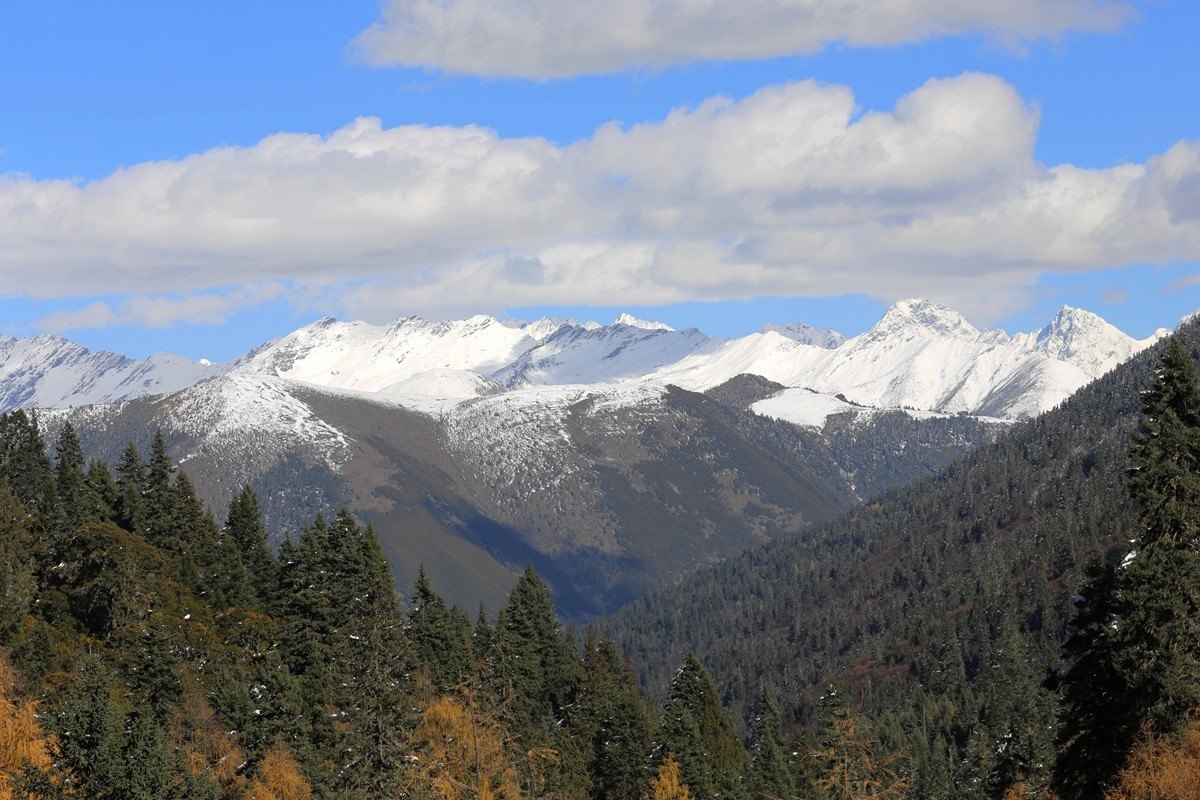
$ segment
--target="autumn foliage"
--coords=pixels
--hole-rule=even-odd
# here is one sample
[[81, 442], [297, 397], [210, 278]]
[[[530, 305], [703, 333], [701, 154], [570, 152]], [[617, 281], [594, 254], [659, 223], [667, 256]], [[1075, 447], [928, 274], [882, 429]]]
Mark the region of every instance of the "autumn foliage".
[[1200, 718], [1194, 716], [1182, 733], [1174, 736], [1145, 735], [1131, 754], [1126, 766], [1119, 775], [1115, 786], [1105, 794], [1105, 800], [1200, 800]]
[[419, 754], [420, 778], [438, 800], [465, 800], [469, 798], [483, 800], [516, 800], [521, 796], [517, 770], [506, 756], [504, 731], [497, 723], [471, 708], [468, 694], [466, 702], [451, 696], [438, 697], [426, 707], [414, 738], [424, 746]]
[[679, 765], [673, 756], [669, 756], [660, 764], [657, 775], [652, 783], [646, 800], [693, 800], [687, 785], [683, 783]]
[[37, 703], [19, 699], [15, 693], [16, 673], [7, 662], [0, 660], [0, 800], [10, 800], [13, 795], [10, 780], [20, 773], [26, 764], [46, 769], [51, 764], [50, 744], [37, 719]]
[[269, 750], [258, 766], [256, 778], [245, 796], [246, 800], [309, 800], [312, 795], [311, 785], [304, 777], [297, 762], [287, 749], [281, 747]]

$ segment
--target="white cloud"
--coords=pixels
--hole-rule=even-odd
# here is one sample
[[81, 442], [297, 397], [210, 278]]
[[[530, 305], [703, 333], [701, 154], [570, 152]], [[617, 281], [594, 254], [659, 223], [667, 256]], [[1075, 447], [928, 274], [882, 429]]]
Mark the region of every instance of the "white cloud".
[[1131, 3], [1112, 0], [790, 0], [472, 0], [386, 0], [382, 18], [356, 40], [365, 58], [372, 64], [418, 66], [455, 73], [547, 79], [585, 74], [610, 73], [640, 67], [654, 68], [703, 60], [749, 60], [816, 52], [834, 44], [872, 47], [896, 45], [947, 36], [981, 34], [1007, 44], [1057, 36], [1069, 31], [1114, 31], [1135, 14]]
[[987, 316], [1021, 305], [1039, 274], [1200, 259], [1200, 143], [1184, 141], [1147, 162], [1100, 169], [1040, 165], [1033, 156], [1039, 113], [998, 77], [969, 74], [925, 83], [887, 112], [859, 113], [848, 88], [800, 82], [766, 88], [739, 102], [716, 98], [650, 125], [604, 127], [588, 138], [562, 147], [538, 138], [505, 139], [486, 129], [414, 126], [384, 129], [376, 119], [361, 119], [329, 136], [278, 134], [247, 148], [219, 148], [176, 161], [143, 163], [90, 183], [0, 177], [0, 276], [5, 294], [46, 297], [173, 293], [184, 298], [110, 310], [114, 316], [152, 326], [226, 312], [210, 310], [212, 288], [285, 281], [311, 304], [380, 320], [402, 312], [455, 313], [544, 304], [646, 304], [777, 295], [832, 295], [859, 291], [884, 300], [921, 293]]
[[119, 303], [116, 310], [103, 301], [94, 302], [77, 310], [53, 312], [34, 322], [33, 327], [37, 330], [56, 333], [124, 325], [146, 328], [165, 328], [180, 324], [222, 324], [238, 311], [277, 299], [285, 292], [280, 284], [256, 284], [222, 294], [214, 293], [200, 293], [184, 296], [162, 296], [144, 295], [132, 297]]

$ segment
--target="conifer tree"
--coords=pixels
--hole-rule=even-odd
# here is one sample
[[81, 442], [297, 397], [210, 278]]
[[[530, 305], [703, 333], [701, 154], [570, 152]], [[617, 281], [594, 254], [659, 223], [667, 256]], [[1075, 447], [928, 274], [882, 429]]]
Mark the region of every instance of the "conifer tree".
[[546, 585], [528, 565], [510, 593], [501, 626], [497, 631], [497, 646], [500, 650], [499, 679], [511, 685], [513, 693], [509, 707], [513, 720], [513, 731], [517, 736], [555, 724], [560, 711], [572, 701], [575, 685], [577, 659], [557, 617]]
[[1136, 554], [1131, 554], [1119, 576], [1120, 612], [1113, 637], [1114, 665], [1125, 684], [1123, 706], [1137, 711], [1156, 733], [1179, 731], [1200, 704], [1200, 577], [1200, 392], [1193, 360], [1176, 336], [1167, 343], [1154, 387], [1143, 395], [1142, 433], [1130, 450], [1134, 468], [1129, 489], [1142, 510], [1143, 529], [1135, 537]]
[[44, 523], [51, 524], [56, 521], [59, 511], [53, 471], [36, 415], [18, 410], [8, 414], [0, 414], [0, 478], [30, 514], [38, 516]]
[[232, 577], [220, 571], [217, 565], [223, 554], [219, 545], [215, 522], [210, 512], [203, 506], [188, 475], [180, 469], [169, 491], [170, 529], [160, 540], [160, 547], [175, 559], [185, 583], [198, 593], [209, 597], [217, 606], [244, 605], [252, 595], [248, 580], [237, 569]]
[[372, 528], [369, 524], [361, 536], [363, 589], [358, 606], [347, 622], [340, 638], [347, 643], [346, 666], [339, 700], [345, 732], [344, 748], [346, 765], [341, 771], [343, 784], [369, 797], [389, 797], [397, 795], [404, 782], [403, 768], [408, 754], [408, 735], [416, 723], [410, 712], [413, 706], [411, 681], [412, 661], [389, 565]]
[[136, 445], [131, 441], [124, 450], [116, 468], [116, 480], [118, 493], [114, 507], [117, 524], [131, 532], [142, 534], [146, 531], [147, 513], [144, 495], [146, 479], [146, 466]]
[[584, 650], [583, 669], [575, 702], [569, 711], [570, 730], [583, 749], [592, 783], [592, 796], [609, 800], [638, 800], [645, 793], [650, 774], [648, 758], [652, 744], [652, 729], [648, 713], [638, 693], [635, 676], [610, 641], [598, 641], [590, 628]]
[[116, 510], [120, 496], [120, 490], [106, 462], [95, 460], [90, 463], [86, 475], [86, 480], [88, 491], [85, 495], [86, 506], [81, 513], [85, 521], [104, 522], [117, 522]]
[[161, 429], [157, 429], [152, 442], [149, 461], [144, 474], [143, 492], [145, 512], [145, 525], [144, 534], [151, 543], [174, 555], [179, 554], [182, 548], [177, 539], [177, 513], [176, 498], [172, 490], [172, 478], [175, 468], [167, 453], [165, 441]]
[[130, 717], [125, 737], [123, 759], [123, 772], [116, 784], [109, 788], [112, 796], [121, 800], [160, 800], [171, 796], [175, 764], [162, 730], [148, 709], [139, 708]]
[[96, 502], [87, 497], [89, 490], [85, 469], [84, 453], [75, 429], [69, 420], [63, 423], [55, 447], [55, 483], [63, 514], [63, 523], [67, 530], [73, 530], [83, 522], [92, 519], [91, 511]]
[[[717, 798], [741, 798], [745, 796], [744, 778], [748, 770], [749, 759], [732, 723], [724, 709], [712, 679], [694, 654], [689, 652], [672, 682], [663, 721], [660, 749], [673, 753], [680, 763], [684, 778], [698, 796]], [[698, 746], [690, 742], [692, 722], [697, 727], [699, 756], [695, 755]]]
[[1055, 791], [1065, 800], [1080, 800], [1101, 795], [1107, 781], [1120, 768], [1138, 723], [1136, 716], [1123, 700], [1124, 684], [1114, 666], [1111, 637], [1118, 611], [1116, 592], [1116, 570], [1101, 557], [1088, 566], [1084, 585], [1074, 599], [1076, 611], [1063, 646], [1063, 655], [1067, 666], [1064, 672], [1050, 676], [1052, 687], [1061, 687], [1060, 719], [1054, 775]]
[[257, 498], [250, 486], [246, 485], [231, 501], [227, 517], [222, 541], [228, 541], [236, 550], [250, 586], [253, 590], [256, 604], [261, 609], [268, 609], [272, 603], [271, 590], [276, 580], [275, 571], [276, 565], [271, 553]]
[[796, 787], [782, 739], [780, 715], [765, 687], [760, 694], [759, 706], [751, 736], [750, 755], [750, 769], [747, 783], [751, 800], [781, 800], [793, 798], [796, 794]]
[[644, 795], [645, 800], [692, 800], [693, 796], [688, 787], [683, 781], [680, 765], [673, 757], [667, 756], [660, 765], [657, 774], [650, 787], [648, 794]]
[[443, 690], [451, 688], [468, 672], [472, 661], [471, 653], [470, 630], [433, 589], [423, 566], [419, 566], [418, 576], [409, 599], [407, 619], [407, 635], [412, 644], [414, 655], [427, 671], [431, 681]]
[[114, 792], [124, 783], [125, 774], [123, 741], [124, 733], [123, 718], [113, 698], [113, 688], [108, 671], [98, 655], [85, 657], [67, 688], [56, 699], [49, 716], [56, 743], [56, 761], [64, 773], [67, 783], [79, 796], [104, 800], [121, 797]]

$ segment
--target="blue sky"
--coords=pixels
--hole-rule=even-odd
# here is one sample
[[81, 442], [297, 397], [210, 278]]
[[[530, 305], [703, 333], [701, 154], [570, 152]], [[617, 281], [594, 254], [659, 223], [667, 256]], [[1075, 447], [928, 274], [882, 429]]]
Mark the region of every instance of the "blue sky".
[[[1084, 23], [1016, 44], [991, 30], [876, 46], [829, 45], [818, 52], [724, 61], [701, 57], [682, 65], [629, 64], [612, 74], [552, 78], [457, 74], [455, 67], [397, 65], [359, 49], [354, 39], [382, 16], [378, 2], [152, 3], [130, 0], [117, 5], [75, 2], [23, 4], [7, 9], [0, 47], [0, 192], [46, 191], [57, 178], [84, 187], [146, 162], [169, 162], [227, 146], [251, 148], [278, 131], [327, 137], [361, 117], [377, 117], [384, 133], [399, 126], [484, 126], [502, 140], [548, 139], [553, 164], [607, 123], [660, 125], [673, 108], [693, 109], [716, 95], [748, 103], [762, 90], [808, 79], [852, 91], [856, 121], [873, 110], [886, 113], [932, 78], [953, 79], [969, 71], [996, 77], [1016, 94], [1036, 123], [1031, 156], [1045, 168], [1063, 164], [1098, 170], [1150, 161], [1182, 141], [1200, 140], [1199, 5], [1181, 0], [1134, 4], [1135, 16], [1112, 30], [1093, 31]], [[562, 274], [543, 253], [569, 240], [572, 246], [614, 236], [613, 228], [561, 214], [537, 238], [487, 239], [461, 252], [426, 244], [400, 268], [356, 252], [342, 265], [334, 241], [316, 241], [323, 267], [288, 273], [292, 251], [254, 242], [242, 249], [150, 242], [132, 222], [104, 234], [102, 252], [72, 231], [92, 231], [107, 218], [102, 205], [81, 223], [47, 226], [64, 240], [47, 245], [41, 228], [27, 257], [19, 246], [0, 266], [0, 332], [24, 336], [54, 326], [78, 342], [143, 356], [158, 348], [221, 360], [327, 313], [380, 319], [410, 313], [510, 313], [531, 318], [545, 312], [606, 320], [622, 309], [721, 335], [737, 335], [771, 322], [798, 319], [854, 334], [870, 326], [890, 301], [906, 294], [906, 266], [927, 255], [893, 256], [882, 245], [865, 256], [897, 272], [894, 282], [842, 281], [836, 266], [815, 266], [832, 278], [826, 292], [814, 278], [784, 283], [777, 294], [769, 277], [743, 281], [697, 279], [694, 292], [682, 272], [640, 298], [636, 271], [624, 270], [631, 287], [610, 297], [547, 284], [544, 303], [535, 289], [505, 294], [501, 270], [495, 288], [443, 310], [436, 299], [483, 272], [454, 272], [453, 263], [505, 253], [542, 260], [541, 275]], [[1131, 333], [1142, 336], [1200, 306], [1194, 231], [1185, 229], [1173, 250], [1120, 241], [1111, 262], [1090, 267], [1085, 247], [1059, 270], [1061, 255], [1022, 252], [1016, 292], [989, 309], [986, 295], [1006, 290], [1007, 261], [1001, 245], [988, 250], [976, 293], [970, 280], [974, 253], [966, 253], [946, 295], [978, 322], [1014, 329], [1035, 329], [1063, 303], [1093, 309]], [[139, 314], [119, 310], [140, 296], [179, 301], [240, 293], [244, 282], [255, 299], [224, 303], [210, 314]], [[1174, 170], [1169, 216], [1187, 220], [1200, 184]], [[913, 272], [913, 293], [937, 292], [937, 276]], [[700, 244], [744, 239], [724, 229], [699, 236]], [[116, 313], [69, 318], [61, 314], [99, 306]], [[332, 231], [330, 240], [361, 241], [361, 229]], [[10, 236], [24, 235], [23, 218], [10, 211]], [[747, 269], [722, 254], [711, 269]], [[588, 219], [612, 219], [607, 210], [579, 212]], [[757, 220], [743, 238], [757, 238], [763, 227]], [[122, 280], [95, 278], [110, 269]], [[473, 211], [491, 221], [499, 211]], [[655, 241], [674, 238], [656, 229]]]

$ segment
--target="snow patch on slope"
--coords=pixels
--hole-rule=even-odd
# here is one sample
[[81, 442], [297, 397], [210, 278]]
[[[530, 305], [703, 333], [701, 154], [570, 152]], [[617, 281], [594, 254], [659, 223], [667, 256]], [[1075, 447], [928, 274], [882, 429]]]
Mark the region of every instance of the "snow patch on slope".
[[806, 389], [787, 389], [771, 397], [750, 405], [751, 410], [759, 415], [788, 422], [797, 425], [807, 427], [823, 428], [829, 416], [836, 414], [850, 412], [862, 412], [867, 410], [832, 395], [819, 393]]
[[260, 473], [273, 466], [290, 453], [301, 452], [338, 470], [350, 454], [349, 441], [343, 433], [317, 416], [305, 402], [295, 396], [288, 381], [262, 376], [233, 375], [196, 386], [160, 401], [167, 410], [171, 429], [186, 436], [193, 444], [180, 462], [210, 454], [236, 465], [248, 474]]

